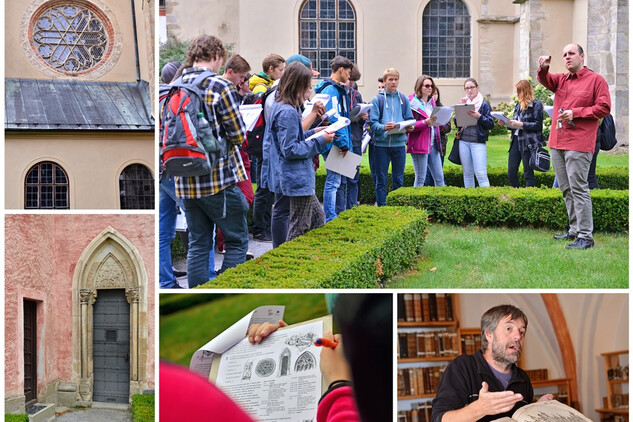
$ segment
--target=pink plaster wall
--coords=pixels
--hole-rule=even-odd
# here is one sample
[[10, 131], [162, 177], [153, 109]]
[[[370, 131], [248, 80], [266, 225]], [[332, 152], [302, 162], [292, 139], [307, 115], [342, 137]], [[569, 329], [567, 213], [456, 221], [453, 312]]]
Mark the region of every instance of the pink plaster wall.
[[38, 338], [38, 353], [45, 355], [38, 357], [38, 389], [55, 380], [70, 381], [72, 377], [72, 290], [73, 276], [77, 262], [85, 249], [96, 236], [110, 225], [135, 246], [143, 259], [148, 280], [148, 346], [147, 373], [151, 388], [154, 384], [154, 287], [155, 283], [154, 262], [154, 217], [150, 215], [74, 215], [6, 215], [5, 227], [5, 394], [9, 396], [23, 394], [22, 327], [22, 297], [43, 300], [46, 305], [42, 307], [43, 325], [38, 319], [38, 330], [43, 339]]

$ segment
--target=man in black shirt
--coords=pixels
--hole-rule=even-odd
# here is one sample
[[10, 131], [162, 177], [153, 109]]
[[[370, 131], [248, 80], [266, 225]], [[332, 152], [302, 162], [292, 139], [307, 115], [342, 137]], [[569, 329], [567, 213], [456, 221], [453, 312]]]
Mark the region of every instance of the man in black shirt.
[[[527, 373], [515, 365], [520, 356], [528, 321], [526, 315], [519, 309], [511, 305], [501, 305], [492, 308], [485, 312], [481, 319], [482, 349], [474, 354], [459, 356], [449, 364], [440, 382], [436, 396], [432, 404], [432, 422], [485, 422], [512, 415], [517, 409], [533, 401], [533, 389]], [[554, 396], [547, 394], [540, 400], [551, 400]]]

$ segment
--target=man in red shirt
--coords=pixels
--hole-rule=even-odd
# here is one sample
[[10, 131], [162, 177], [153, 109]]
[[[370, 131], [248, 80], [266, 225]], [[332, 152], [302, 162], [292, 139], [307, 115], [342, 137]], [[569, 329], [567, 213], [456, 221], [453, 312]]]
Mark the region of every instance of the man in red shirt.
[[592, 205], [587, 179], [590, 164], [593, 157], [599, 120], [609, 114], [611, 102], [608, 85], [603, 77], [584, 66], [585, 53], [579, 44], [568, 44], [563, 51], [563, 57], [568, 73], [562, 74], [549, 74], [550, 56], [541, 56], [539, 60], [538, 79], [540, 83], [555, 94], [554, 101], [553, 122], [548, 145], [551, 150], [552, 161], [569, 217], [569, 228], [567, 233], [554, 235], [554, 239], [576, 240], [565, 247], [569, 249], [587, 249], [594, 246], [593, 235]]

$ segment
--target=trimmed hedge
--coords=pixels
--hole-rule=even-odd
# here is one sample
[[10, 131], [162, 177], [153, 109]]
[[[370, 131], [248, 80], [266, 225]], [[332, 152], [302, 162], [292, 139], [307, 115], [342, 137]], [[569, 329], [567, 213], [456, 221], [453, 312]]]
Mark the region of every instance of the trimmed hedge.
[[[457, 224], [474, 224], [486, 226], [533, 227], [544, 227], [554, 229], [566, 229], [568, 225], [568, 218], [560, 189], [530, 188], [520, 189], [500, 187], [466, 189], [453, 187], [423, 187], [413, 188], [409, 187], [399, 189], [390, 193], [387, 198], [387, 206], [411, 206], [426, 210], [433, 221]], [[594, 228], [599, 231], [620, 232], [628, 232], [629, 199], [628, 190], [608, 190], [601, 189], [591, 191]]]
[[[629, 186], [629, 176], [628, 167], [602, 167], [597, 169], [597, 178], [601, 189], [623, 190], [627, 190]], [[368, 167], [361, 167], [360, 175], [361, 193], [361, 197], [360, 202], [366, 204], [373, 204], [375, 201], [375, 186], [371, 178], [371, 174]], [[463, 187], [463, 176], [461, 166], [445, 166], [444, 171], [445, 182], [449, 186]], [[488, 168], [488, 176], [491, 186], [509, 186], [509, 181], [506, 167], [496, 167], [494, 168]], [[553, 185], [554, 177], [554, 173], [551, 169], [548, 173], [535, 172], [535, 184], [537, 188], [543, 186], [549, 188]], [[324, 168], [320, 168], [317, 172], [316, 177], [316, 191], [321, 201], [324, 186], [326, 173]], [[412, 166], [405, 166], [404, 187], [413, 186], [415, 174]], [[519, 171], [519, 178], [521, 185], [525, 185], [522, 171]], [[391, 189], [391, 175], [389, 172], [387, 182], [388, 186], [388, 190]]]
[[213, 280], [197, 288], [364, 288], [381, 287], [381, 283], [412, 264], [421, 252], [429, 224], [426, 211], [408, 207], [386, 207], [360, 206], [344, 212], [322, 227], [311, 231], [266, 253], [260, 257], [228, 270]]
[[155, 422], [155, 396], [152, 394], [143, 395], [145, 394], [136, 394], [132, 396], [132, 402], [131, 409], [134, 422]]
[[28, 414], [5, 414], [5, 422], [29, 422], [29, 419]]

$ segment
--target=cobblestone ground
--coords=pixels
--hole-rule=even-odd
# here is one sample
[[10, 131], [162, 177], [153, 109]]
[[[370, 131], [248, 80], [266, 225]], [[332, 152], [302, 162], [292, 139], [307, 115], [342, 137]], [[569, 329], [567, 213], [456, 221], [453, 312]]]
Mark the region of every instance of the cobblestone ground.
[[54, 422], [101, 422], [105, 421], [112, 422], [131, 422], [133, 421], [131, 413], [129, 411], [108, 409], [102, 409], [88, 408], [90, 409], [71, 410], [68, 412], [56, 417]]

